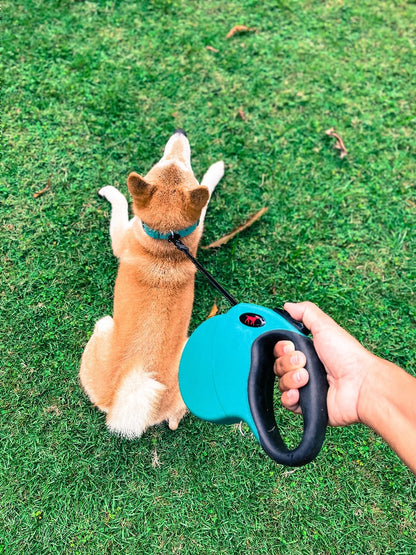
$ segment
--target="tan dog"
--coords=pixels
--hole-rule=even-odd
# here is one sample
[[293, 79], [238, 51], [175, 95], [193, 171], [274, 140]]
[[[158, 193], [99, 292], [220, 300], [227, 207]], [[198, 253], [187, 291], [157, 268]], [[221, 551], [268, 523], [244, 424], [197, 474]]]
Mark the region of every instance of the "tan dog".
[[80, 375], [81, 384], [92, 402], [101, 410], [107, 413], [106, 422], [109, 429], [129, 438], [138, 437], [150, 426], [167, 420], [171, 429], [176, 429], [186, 410], [179, 391], [178, 378], [179, 361], [185, 343], [193, 305], [195, 268], [182, 252], [178, 251], [166, 238], [171, 231], [178, 232], [194, 256], [201, 237], [207, 204], [214, 189], [224, 173], [224, 164], [219, 162], [210, 167], [199, 186], [191, 168], [189, 142], [182, 130], [177, 130], [168, 142], [162, 158], [144, 178], [133, 172], [128, 177], [128, 187], [133, 199], [134, 216], [129, 222], [127, 199], [111, 185], [103, 188], [98, 192], [112, 204], [110, 231], [113, 252], [119, 259], [119, 268], [114, 291], [114, 314], [99, 320], [82, 356]]

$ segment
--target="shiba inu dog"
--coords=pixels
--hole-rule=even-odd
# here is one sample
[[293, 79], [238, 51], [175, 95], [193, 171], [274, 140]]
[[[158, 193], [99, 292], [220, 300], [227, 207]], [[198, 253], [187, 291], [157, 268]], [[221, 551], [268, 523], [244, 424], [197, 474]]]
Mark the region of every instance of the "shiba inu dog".
[[110, 227], [111, 242], [114, 255], [120, 260], [115, 286], [113, 316], [106, 316], [98, 321], [82, 356], [80, 371], [80, 381], [91, 402], [106, 413], [106, 424], [110, 430], [128, 438], [138, 437], [150, 426], [166, 421], [172, 430], [176, 429], [186, 410], [179, 391], [178, 371], [181, 354], [186, 341], [193, 303], [195, 270], [191, 262], [167, 240], [172, 232], [177, 233], [195, 256], [201, 236], [207, 206], [212, 193], [224, 172], [224, 163], [220, 161], [210, 167], [199, 184], [194, 175], [190, 160], [190, 146], [185, 133], [178, 129], [167, 142], [162, 159], [143, 177], [133, 171], [126, 181], [133, 200], [134, 217], [129, 221], [127, 200], [113, 185], [102, 188], [98, 193], [110, 202], [112, 207]]

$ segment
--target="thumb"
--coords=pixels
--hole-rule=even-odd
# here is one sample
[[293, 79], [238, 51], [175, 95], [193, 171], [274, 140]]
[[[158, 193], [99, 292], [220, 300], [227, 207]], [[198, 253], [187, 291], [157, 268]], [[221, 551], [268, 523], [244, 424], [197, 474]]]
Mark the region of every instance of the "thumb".
[[308, 301], [298, 303], [285, 303], [284, 308], [293, 318], [304, 323], [306, 327], [310, 330], [313, 336], [314, 336], [330, 326], [337, 326], [336, 322], [313, 303]]

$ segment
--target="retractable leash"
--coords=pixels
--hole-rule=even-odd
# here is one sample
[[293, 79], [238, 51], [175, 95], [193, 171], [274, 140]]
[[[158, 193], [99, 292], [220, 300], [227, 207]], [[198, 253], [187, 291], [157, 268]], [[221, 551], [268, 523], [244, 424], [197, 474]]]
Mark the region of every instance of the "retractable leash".
[[[278, 463], [289, 466], [302, 466], [312, 461], [320, 451], [324, 440], [328, 419], [326, 402], [328, 386], [325, 370], [315, 351], [312, 340], [306, 335], [310, 332], [303, 324], [295, 320], [284, 309], [271, 309], [248, 303], [240, 303], [218, 283], [215, 279], [192, 255], [179, 234], [172, 232], [167, 239], [178, 249], [185, 254], [219, 292], [225, 297], [232, 307], [227, 313], [215, 316], [200, 324], [187, 341], [181, 358], [179, 372], [179, 386], [185, 404], [192, 413], [202, 419], [219, 424], [230, 424], [245, 421], [267, 454]], [[274, 361], [273, 351], [276, 341], [289, 340], [293, 342], [296, 349], [304, 352], [307, 362], [305, 366], [309, 373], [309, 382], [299, 390], [303, 419], [303, 436], [298, 446], [292, 450], [288, 449], [281, 436], [274, 414], [273, 398], [275, 377], [273, 369]]]

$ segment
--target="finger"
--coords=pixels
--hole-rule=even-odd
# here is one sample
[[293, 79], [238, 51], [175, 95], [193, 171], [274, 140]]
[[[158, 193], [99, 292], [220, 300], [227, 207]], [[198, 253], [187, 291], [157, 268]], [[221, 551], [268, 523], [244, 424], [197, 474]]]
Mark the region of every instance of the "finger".
[[306, 357], [303, 352], [299, 351], [295, 351], [292, 353], [286, 354], [276, 359], [274, 366], [274, 371], [276, 375], [281, 376], [288, 372], [304, 367], [306, 364]]
[[297, 390], [301, 387], [305, 386], [309, 380], [309, 375], [305, 368], [300, 368], [300, 369], [284, 374], [279, 380], [279, 385], [278, 383], [279, 390], [283, 392], [293, 390]]
[[302, 413], [299, 404], [299, 394], [298, 390], [290, 390], [285, 392], [281, 396], [281, 402], [284, 407], [289, 410], [296, 413]]
[[283, 340], [278, 342], [275, 346], [274, 350], [274, 354], [275, 358], [277, 358], [284, 355], [285, 354], [293, 352], [295, 349], [293, 342], [285, 340]]

